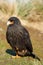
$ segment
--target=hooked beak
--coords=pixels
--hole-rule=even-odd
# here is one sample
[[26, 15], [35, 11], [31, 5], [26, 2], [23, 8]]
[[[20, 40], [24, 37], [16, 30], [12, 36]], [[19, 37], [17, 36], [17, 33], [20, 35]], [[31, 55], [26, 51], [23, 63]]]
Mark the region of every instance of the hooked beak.
[[7, 24], [7, 26], [10, 25], [14, 24], [13, 20], [12, 22], [10, 21], [8, 21]]
[[11, 24], [9, 20], [7, 23], [7, 26]]

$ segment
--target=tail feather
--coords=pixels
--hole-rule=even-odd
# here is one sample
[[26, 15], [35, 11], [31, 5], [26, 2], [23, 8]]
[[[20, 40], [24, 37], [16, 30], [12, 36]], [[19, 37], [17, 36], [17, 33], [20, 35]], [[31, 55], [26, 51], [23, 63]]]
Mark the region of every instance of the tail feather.
[[29, 55], [34, 58], [39, 60], [40, 62], [40, 58], [34, 54], [32, 53]]
[[30, 56], [34, 58], [39, 60], [40, 62], [40, 58], [34, 54], [33, 53], [29, 53], [28, 51], [28, 56]]

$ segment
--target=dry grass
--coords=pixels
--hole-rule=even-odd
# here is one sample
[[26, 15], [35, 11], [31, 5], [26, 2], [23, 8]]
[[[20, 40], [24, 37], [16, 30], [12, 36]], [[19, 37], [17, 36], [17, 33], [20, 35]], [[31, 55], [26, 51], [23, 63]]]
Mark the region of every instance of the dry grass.
[[43, 4], [41, 3], [39, 2], [41, 1], [35, 2], [37, 3], [32, 2], [28, 2], [28, 3], [22, 5], [21, 3], [19, 6], [19, 2], [17, 3], [13, 3], [12, 7], [9, 3], [2, 1], [4, 2], [0, 4], [0, 14], [1, 18], [0, 16], [0, 21], [6, 21], [9, 17], [14, 15], [15, 17], [15, 15], [20, 17], [21, 18], [29, 21], [30, 22], [39, 22], [43, 21]]

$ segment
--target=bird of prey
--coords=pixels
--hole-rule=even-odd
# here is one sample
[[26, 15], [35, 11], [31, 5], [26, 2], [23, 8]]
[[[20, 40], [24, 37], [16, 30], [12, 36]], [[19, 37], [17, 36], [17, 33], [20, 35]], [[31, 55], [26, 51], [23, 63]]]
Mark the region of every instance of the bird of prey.
[[22, 56], [20, 57], [26, 56], [30, 56], [39, 60], [41, 60], [34, 54], [33, 53], [33, 49], [32, 44], [30, 38], [29, 32], [24, 28], [26, 27], [23, 27], [20, 21], [17, 17], [10, 17], [8, 20], [7, 24], [8, 26], [7, 25], [6, 38], [8, 43], [9, 43], [13, 50], [16, 54], [17, 57]]

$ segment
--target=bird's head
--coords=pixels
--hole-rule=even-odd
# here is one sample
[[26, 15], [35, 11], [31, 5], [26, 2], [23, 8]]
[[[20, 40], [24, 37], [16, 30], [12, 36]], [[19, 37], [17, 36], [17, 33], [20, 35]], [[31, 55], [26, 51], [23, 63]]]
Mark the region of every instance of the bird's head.
[[7, 25], [11, 25], [15, 24], [19, 25], [18, 24], [20, 25], [21, 24], [19, 19], [16, 17], [10, 17], [8, 20]]

